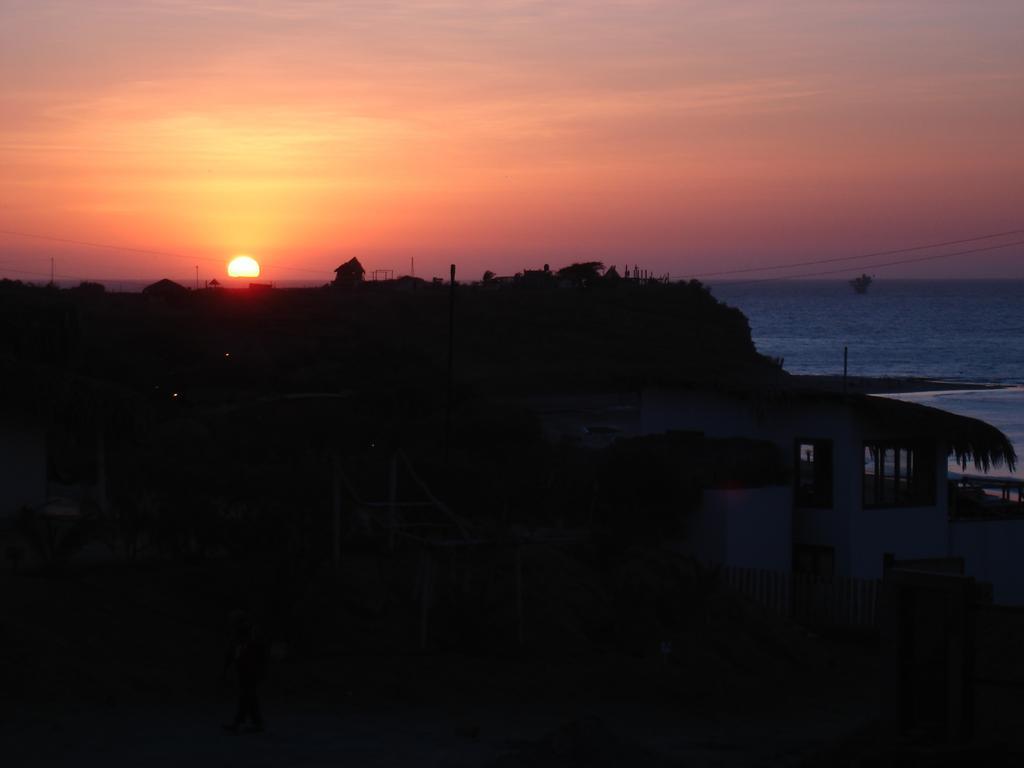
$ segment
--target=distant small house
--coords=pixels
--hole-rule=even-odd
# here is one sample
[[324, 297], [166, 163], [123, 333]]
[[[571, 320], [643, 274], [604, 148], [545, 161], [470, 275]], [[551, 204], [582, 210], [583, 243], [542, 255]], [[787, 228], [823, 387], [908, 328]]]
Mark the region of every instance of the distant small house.
[[77, 287], [73, 289], [78, 295], [96, 297], [104, 295], [106, 291], [105, 287], [102, 283], [87, 281], [82, 281]]
[[407, 275], [403, 275], [389, 282], [397, 290], [412, 292], [425, 287], [429, 284], [425, 280]]
[[177, 300], [182, 298], [189, 293], [188, 289], [184, 286], [169, 279], [162, 279], [143, 288], [142, 293], [148, 297], [165, 299], [166, 300]]
[[349, 288], [353, 288], [362, 283], [365, 274], [365, 270], [357, 258], [354, 257], [335, 269], [336, 276], [333, 284], [337, 287]]
[[549, 265], [545, 264], [542, 270], [533, 270], [527, 269], [518, 275], [518, 282], [523, 286], [535, 288], [540, 287], [549, 287], [555, 285], [555, 275], [550, 269]]
[[212, 289], [218, 289], [221, 285], [220, 281], [215, 278], [208, 282], [208, 287]]

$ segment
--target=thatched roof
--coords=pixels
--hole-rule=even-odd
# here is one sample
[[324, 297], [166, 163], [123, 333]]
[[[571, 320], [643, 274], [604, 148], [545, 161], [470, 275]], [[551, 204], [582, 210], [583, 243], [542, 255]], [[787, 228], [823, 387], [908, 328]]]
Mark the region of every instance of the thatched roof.
[[849, 398], [856, 411], [873, 422], [904, 429], [910, 434], [925, 435], [948, 444], [950, 453], [965, 468], [970, 462], [979, 470], [985, 471], [1005, 464], [1011, 471], [1016, 467], [1017, 457], [1013, 445], [1002, 431], [982, 420], [955, 414], [924, 405], [875, 396], [857, 396]]
[[[808, 389], [789, 386], [772, 386], [768, 383], [751, 380], [745, 386], [716, 388], [719, 394], [748, 401], [765, 412], [787, 407], [816, 403], [851, 409], [861, 421], [887, 433], [932, 440], [949, 446], [949, 453], [965, 468], [970, 462], [979, 470], [987, 472], [992, 468], [1004, 465], [1012, 472], [1017, 466], [1017, 455], [1011, 441], [1001, 430], [982, 420], [953, 413], [932, 407], [882, 396], [859, 394], [846, 394], [824, 389]], [[681, 386], [677, 384], [671, 388], [698, 391], [704, 389], [700, 384]]]
[[361, 276], [365, 274], [365, 270], [357, 258], [354, 257], [349, 260], [338, 267], [334, 270], [335, 272], [345, 276]]
[[949, 446], [949, 452], [964, 468], [970, 462], [978, 469], [987, 472], [993, 467], [1005, 465], [1012, 471], [1016, 467], [1017, 455], [1011, 442], [1002, 431], [982, 420], [953, 413], [932, 407], [882, 396], [855, 394], [846, 395], [826, 390], [785, 388], [781, 390], [763, 391], [749, 390], [741, 396], [755, 397], [767, 407], [774, 407], [784, 401], [829, 403], [851, 408], [861, 420], [890, 433], [902, 433], [910, 437], [926, 438]]

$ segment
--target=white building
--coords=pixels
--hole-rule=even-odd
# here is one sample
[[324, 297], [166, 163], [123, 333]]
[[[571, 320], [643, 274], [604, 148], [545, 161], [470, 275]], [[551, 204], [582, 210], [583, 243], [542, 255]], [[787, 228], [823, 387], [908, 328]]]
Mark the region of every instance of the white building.
[[[1024, 605], [1024, 567], [1018, 566], [1018, 553], [1024, 550], [1024, 500], [965, 510], [947, 470], [949, 457], [982, 470], [1016, 461], [1008, 438], [989, 424], [929, 407], [886, 398], [813, 391], [713, 391], [678, 387], [645, 389], [642, 393], [562, 395], [531, 398], [530, 405], [541, 417], [550, 440], [569, 440], [583, 447], [602, 450], [618, 439], [678, 432], [699, 433], [710, 439], [738, 438], [770, 442], [780, 450], [788, 479], [771, 483], [748, 471], [734, 473], [739, 481], [706, 484], [699, 507], [684, 516], [682, 538], [675, 546], [709, 563], [773, 571], [801, 571], [827, 577], [880, 578], [884, 553], [900, 559], [963, 558], [966, 574], [993, 584], [996, 602]], [[1012, 491], [1024, 497], [1024, 487]]]
[[705, 491], [704, 502], [691, 521], [686, 548], [700, 558], [730, 566], [811, 572], [820, 575], [875, 579], [881, 576], [883, 555], [890, 552], [900, 559], [964, 556], [968, 574], [994, 583], [997, 602], [1024, 602], [1024, 577], [1012, 554], [1012, 542], [1024, 543], [1024, 519], [1004, 521], [999, 531], [978, 528], [980, 521], [951, 520], [947, 457], [984, 468], [1016, 460], [1012, 447], [1002, 433], [986, 423], [924, 406], [877, 397], [840, 395], [826, 392], [720, 393], [680, 389], [647, 389], [640, 399], [637, 433], [656, 434], [673, 430], [696, 431], [713, 438], [743, 437], [770, 441], [783, 450], [793, 479], [785, 486]]

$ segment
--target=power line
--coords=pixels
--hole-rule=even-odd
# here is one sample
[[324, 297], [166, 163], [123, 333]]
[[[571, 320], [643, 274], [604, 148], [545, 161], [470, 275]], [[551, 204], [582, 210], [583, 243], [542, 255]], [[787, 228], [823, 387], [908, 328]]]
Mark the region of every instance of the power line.
[[64, 274], [62, 273], [27, 270], [14, 268], [2, 267], [0, 272], [5, 273], [13, 273], [22, 274], [40, 277], [49, 277], [51, 281], [55, 278], [60, 278], [84, 281], [94, 280], [97, 278], [89, 278], [81, 276]]
[[936, 254], [875, 264], [863, 265], [852, 267], [782, 276], [736, 281], [730, 281], [732, 285], [746, 284], [777, 281], [846, 273], [860, 269], [873, 269], [912, 263], [916, 263], [997, 250], [1010, 247], [1024, 245], [1024, 240], [1021, 240], [1002, 244], [942, 254]]
[[[162, 256], [181, 259], [206, 261], [214, 263], [223, 264], [223, 260], [213, 257], [191, 256], [174, 252], [149, 249], [144, 249], [90, 241], [50, 236], [11, 230], [0, 229], [0, 235], [19, 237], [112, 250], [133, 253]], [[266, 266], [272, 266], [276, 269], [297, 272], [324, 275], [325, 271], [267, 264]]]
[[[0, 234], [49, 241], [93, 247], [121, 251], [173, 257], [178, 258], [193, 258], [178, 253], [147, 249], [142, 249], [118, 245], [98, 243], [89, 241], [56, 237], [10, 230], [0, 230]], [[205, 260], [214, 261], [218, 260], [208, 256]], [[205, 257], [196, 257], [203, 261]]]
[[1024, 229], [1017, 229], [1008, 231], [955, 240], [864, 254], [770, 265], [765, 266], [706, 272], [672, 277], [678, 279], [686, 279], [740, 274], [822, 264], [834, 263], [880, 257], [950, 246], [1019, 234], [1024, 234]]

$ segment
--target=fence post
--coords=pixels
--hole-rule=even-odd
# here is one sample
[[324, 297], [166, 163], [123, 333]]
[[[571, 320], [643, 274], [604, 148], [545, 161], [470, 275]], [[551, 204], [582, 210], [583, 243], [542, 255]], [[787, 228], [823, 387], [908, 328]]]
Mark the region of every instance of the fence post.
[[523, 603], [524, 597], [523, 580], [522, 545], [517, 545], [515, 549], [515, 570], [516, 592], [517, 637], [518, 646], [524, 645], [524, 616]]

